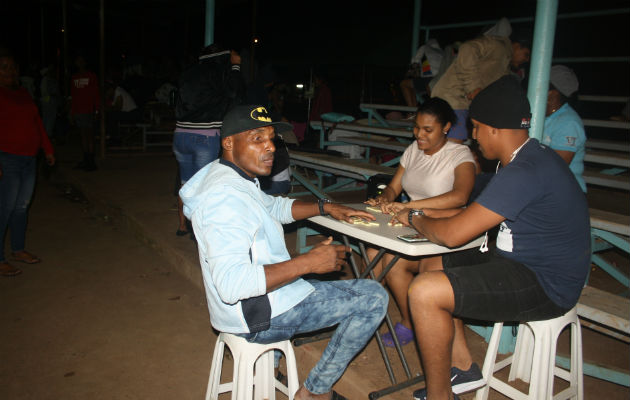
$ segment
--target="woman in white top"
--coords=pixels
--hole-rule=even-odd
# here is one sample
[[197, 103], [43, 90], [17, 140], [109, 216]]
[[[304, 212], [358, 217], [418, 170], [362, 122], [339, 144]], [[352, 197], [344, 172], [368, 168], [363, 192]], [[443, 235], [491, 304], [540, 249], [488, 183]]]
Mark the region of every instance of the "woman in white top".
[[[467, 203], [474, 184], [475, 176], [475, 161], [469, 147], [447, 140], [447, 133], [456, 121], [456, 116], [452, 108], [444, 99], [432, 98], [419, 105], [413, 130], [416, 141], [409, 145], [402, 156], [396, 172], [391, 181], [379, 196], [368, 200], [367, 204], [380, 207], [383, 212], [395, 213], [404, 208], [422, 209], [426, 208], [443, 209], [462, 207]], [[409, 310], [407, 293], [409, 285], [416, 274], [439, 266], [439, 256], [419, 258], [400, 258], [384, 278], [392, 293], [400, 310], [402, 320], [394, 327], [400, 344], [406, 344], [414, 340]], [[392, 254], [386, 253], [375, 268], [374, 273], [378, 276], [382, 270], [394, 258]], [[394, 201], [404, 189], [410, 199], [407, 204]], [[394, 346], [390, 332], [383, 335], [385, 346]], [[374, 249], [368, 249], [368, 255], [371, 260], [378, 252]]]

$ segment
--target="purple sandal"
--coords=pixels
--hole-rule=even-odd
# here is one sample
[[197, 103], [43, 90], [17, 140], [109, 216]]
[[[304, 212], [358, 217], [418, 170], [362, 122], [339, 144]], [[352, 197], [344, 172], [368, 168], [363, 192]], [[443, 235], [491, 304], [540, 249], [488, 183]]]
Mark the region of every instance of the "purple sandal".
[[[414, 335], [412, 330], [406, 327], [400, 323], [396, 323], [394, 330], [401, 346], [408, 344], [414, 340]], [[394, 342], [391, 334], [392, 333], [388, 332], [381, 335], [383, 343], [386, 347], [394, 347]]]

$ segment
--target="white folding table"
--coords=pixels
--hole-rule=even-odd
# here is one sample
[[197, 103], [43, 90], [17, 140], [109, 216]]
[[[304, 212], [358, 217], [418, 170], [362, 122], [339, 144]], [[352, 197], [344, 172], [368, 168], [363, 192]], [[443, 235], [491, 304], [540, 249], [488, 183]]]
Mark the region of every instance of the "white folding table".
[[[354, 273], [357, 278], [364, 278], [369, 275], [380, 282], [401, 256], [415, 257], [442, 254], [480, 246], [483, 241], [483, 236], [476, 239], [458, 248], [447, 248], [428, 241], [411, 243], [398, 239], [397, 236], [416, 232], [413, 228], [401, 226], [390, 226], [391, 215], [376, 212], [372, 212], [379, 226], [368, 226], [340, 221], [328, 216], [316, 216], [308, 219], [313, 223], [340, 234], [345, 245], [350, 246], [351, 240], [358, 243], [360, 253], [367, 268], [361, 272], [354, 261], [354, 258], [350, 257], [349, 261]], [[398, 383], [393, 373], [389, 359], [379, 334], [376, 332], [375, 336], [390, 378], [392, 386], [370, 393], [370, 399], [374, 399], [424, 381], [424, 376], [419, 375], [412, 377], [410, 370], [396, 335], [392, 334], [396, 350], [399, 356], [407, 378], [405, 381]], [[372, 270], [386, 252], [392, 252], [395, 256], [378, 277], [374, 277]], [[366, 246], [379, 249], [377, 256], [371, 261], [367, 261]], [[365, 210], [368, 205], [361, 203], [345, 204], [356, 209]], [[390, 316], [386, 313], [385, 321], [390, 331], [394, 333], [393, 325]]]

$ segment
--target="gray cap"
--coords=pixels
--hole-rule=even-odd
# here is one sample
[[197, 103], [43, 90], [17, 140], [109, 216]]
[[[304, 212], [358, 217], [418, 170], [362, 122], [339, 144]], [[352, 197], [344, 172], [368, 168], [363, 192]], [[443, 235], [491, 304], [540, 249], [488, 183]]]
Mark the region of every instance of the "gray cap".
[[578, 80], [576, 75], [573, 70], [563, 65], [553, 65], [550, 70], [550, 83], [562, 94], [566, 97], [569, 97], [574, 94], [578, 90], [579, 86]]

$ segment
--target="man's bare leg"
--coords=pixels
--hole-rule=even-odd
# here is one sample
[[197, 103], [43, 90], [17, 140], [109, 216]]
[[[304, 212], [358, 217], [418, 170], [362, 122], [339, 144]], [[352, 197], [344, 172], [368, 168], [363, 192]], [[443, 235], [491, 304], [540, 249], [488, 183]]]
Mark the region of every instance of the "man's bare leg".
[[[456, 367], [464, 371], [468, 370], [473, 362], [472, 357], [468, 348], [465, 336], [464, 323], [459, 319], [454, 317], [454, 326], [455, 330], [452, 349], [452, 366]], [[423, 259], [420, 265], [420, 273], [431, 271], [439, 271], [443, 270], [442, 260], [442, 256], [436, 256]]]
[[[400, 311], [401, 317], [400, 323], [409, 329], [412, 329], [412, 325], [408, 302], [408, 293], [409, 287], [415, 276], [418, 270], [419, 261], [415, 260], [409, 260], [401, 257], [395, 264], [385, 277], [385, 281], [389, 288]], [[383, 258], [383, 265], [389, 265], [394, 256], [386, 252]]]
[[413, 107], [417, 107], [417, 101], [416, 96], [415, 89], [413, 85], [413, 81], [410, 79], [405, 79], [401, 81], [400, 86], [402, 94], [407, 106]]
[[473, 360], [467, 345], [463, 321], [457, 318], [454, 318], [454, 328], [455, 330], [452, 348], [452, 366], [456, 367], [463, 371], [467, 371], [471, 367]]
[[413, 320], [427, 386], [427, 400], [446, 400], [452, 398], [450, 378], [451, 358], [455, 329], [452, 313], [454, 306], [454, 296], [452, 288], [448, 279], [442, 271], [431, 271], [419, 275], [410, 286], [409, 295], [409, 302]]

